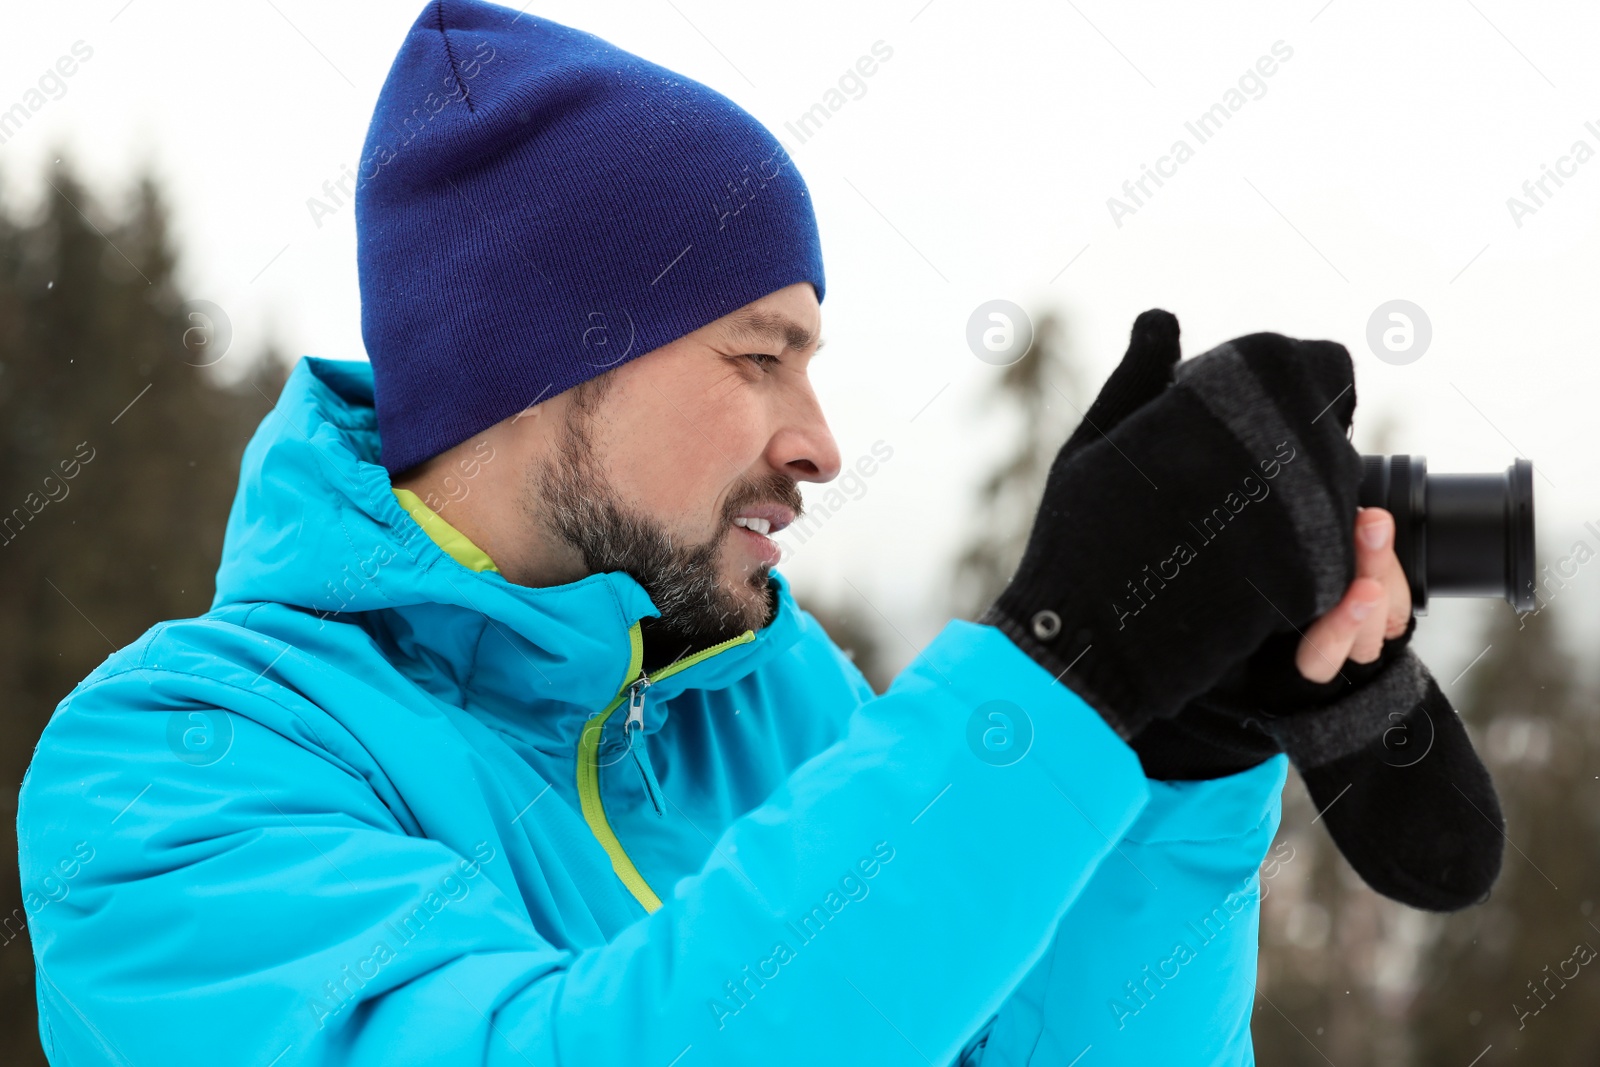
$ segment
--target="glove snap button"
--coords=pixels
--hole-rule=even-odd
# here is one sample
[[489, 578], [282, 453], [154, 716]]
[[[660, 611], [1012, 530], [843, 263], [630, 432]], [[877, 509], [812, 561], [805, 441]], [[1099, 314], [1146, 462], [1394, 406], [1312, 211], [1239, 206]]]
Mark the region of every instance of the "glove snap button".
[[1053, 639], [1062, 631], [1062, 620], [1056, 612], [1046, 609], [1035, 614], [1031, 621], [1032, 632], [1036, 638], [1045, 641]]

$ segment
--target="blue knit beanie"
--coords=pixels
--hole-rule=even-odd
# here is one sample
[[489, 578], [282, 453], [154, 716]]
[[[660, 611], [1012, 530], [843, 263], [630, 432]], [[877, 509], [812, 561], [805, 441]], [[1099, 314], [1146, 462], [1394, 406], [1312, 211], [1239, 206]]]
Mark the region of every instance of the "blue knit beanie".
[[809, 280], [822, 300], [824, 277], [816, 222], [807, 188], [783, 147], [759, 122], [727, 97], [587, 33], [479, 0], [429, 2], [408, 33], [381, 91], [363, 151], [355, 199], [363, 338], [373, 367], [382, 464], [394, 475], [545, 399], [642, 355], [787, 285]]

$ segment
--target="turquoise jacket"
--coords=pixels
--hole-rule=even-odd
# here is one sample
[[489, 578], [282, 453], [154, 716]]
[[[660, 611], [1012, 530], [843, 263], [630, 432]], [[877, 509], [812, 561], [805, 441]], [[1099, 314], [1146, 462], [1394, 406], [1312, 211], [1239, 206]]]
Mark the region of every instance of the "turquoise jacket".
[[449, 556], [398, 503], [381, 466], [367, 365], [304, 359], [246, 451], [211, 610], [203, 618], [163, 622], [111, 657], [61, 702], [38, 745], [19, 800], [20, 869], [35, 960], [41, 1041], [54, 1065], [292, 1064], [697, 1067], [846, 1063], [907, 1067], [1250, 1063], [1261, 861], [1278, 824], [1283, 758], [1221, 781], [1168, 784], [1146, 780], [1133, 753], [1086, 704], [991, 628], [954, 620], [879, 697], [774, 573], [779, 608], [771, 625], [642, 678], [638, 620], [658, 614], [641, 586], [620, 572], [549, 588], [524, 588]]

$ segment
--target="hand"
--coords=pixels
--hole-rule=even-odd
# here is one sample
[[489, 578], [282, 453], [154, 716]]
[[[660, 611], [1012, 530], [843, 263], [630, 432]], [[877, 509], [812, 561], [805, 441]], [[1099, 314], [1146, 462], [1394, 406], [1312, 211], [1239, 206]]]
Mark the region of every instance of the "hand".
[[[1185, 706], [1175, 718], [1158, 718], [1130, 741], [1151, 779], [1206, 779], [1242, 772], [1283, 751], [1294, 761], [1328, 831], [1353, 868], [1378, 892], [1415, 907], [1447, 912], [1481, 901], [1497, 878], [1503, 853], [1504, 820], [1491, 780], [1447, 698], [1408, 644], [1416, 623], [1403, 571], [1393, 551], [1393, 518], [1380, 508], [1354, 511], [1355, 576], [1339, 601], [1298, 635], [1293, 630], [1272, 634], [1215, 688]], [[1058, 456], [1058, 464], [1114, 432], [1121, 423], [1167, 391], [1178, 357], [1178, 321], [1165, 311], [1148, 311], [1138, 317], [1128, 351]], [[1364, 543], [1360, 533], [1370, 525], [1381, 527], [1380, 544]], [[1361, 619], [1352, 610], [1356, 604], [1372, 605]], [[1394, 737], [1406, 738], [1409, 747], [1392, 747]]]
[[1352, 362], [1343, 346], [1264, 333], [1240, 337], [1178, 367], [1177, 322], [1169, 313], [1151, 310], [1138, 317], [1126, 356], [1054, 462], [1018, 573], [979, 621], [994, 625], [1094, 708], [1126, 739], [1152, 719], [1171, 715], [1212, 686], [1275, 631], [1293, 632], [1338, 606], [1356, 557], [1353, 536], [1361, 464], [1347, 437], [1355, 405]]
[[1361, 508], [1355, 521], [1356, 575], [1340, 604], [1306, 629], [1296, 653], [1296, 665], [1302, 677], [1315, 682], [1331, 682], [1346, 658], [1363, 665], [1377, 660], [1385, 640], [1399, 638], [1406, 630], [1412, 613], [1409, 584], [1394, 550], [1394, 517], [1383, 508]]
[[1374, 507], [1357, 513], [1357, 575], [1338, 606], [1309, 626], [1290, 656], [1291, 634], [1273, 634], [1248, 660], [1172, 720], [1157, 721], [1131, 741], [1149, 777], [1160, 779], [1218, 778], [1243, 771], [1285, 751], [1299, 771], [1323, 824], [1353, 869], [1378, 892], [1413, 907], [1449, 912], [1483, 901], [1496, 881], [1503, 857], [1504, 820], [1491, 777], [1474, 750], [1453, 706], [1408, 644], [1415, 626], [1408, 583], [1393, 551], [1393, 517]]

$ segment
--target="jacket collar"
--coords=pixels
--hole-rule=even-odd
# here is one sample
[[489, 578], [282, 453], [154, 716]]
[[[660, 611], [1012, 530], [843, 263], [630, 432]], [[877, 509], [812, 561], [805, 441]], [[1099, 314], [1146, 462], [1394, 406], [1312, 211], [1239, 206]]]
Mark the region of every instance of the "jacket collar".
[[[641, 618], [660, 614], [641, 585], [622, 571], [599, 573], [565, 585], [537, 588], [514, 585], [493, 571], [470, 571], [442, 550], [396, 501], [387, 471], [380, 464], [370, 364], [305, 358], [295, 367], [276, 406], [245, 450], [238, 490], [229, 519], [213, 607], [250, 602], [277, 602], [323, 616], [357, 617], [379, 640], [388, 658], [425, 690], [514, 724], [540, 747], [575, 743], [585, 720], [608, 704], [627, 682], [632, 650], [629, 631]], [[664, 679], [651, 689], [644, 726], [647, 733], [661, 727], [667, 699], [690, 688], [713, 689], [729, 686], [799, 639], [798, 611], [785, 578], [773, 572], [778, 612], [751, 642], [725, 650]]]

